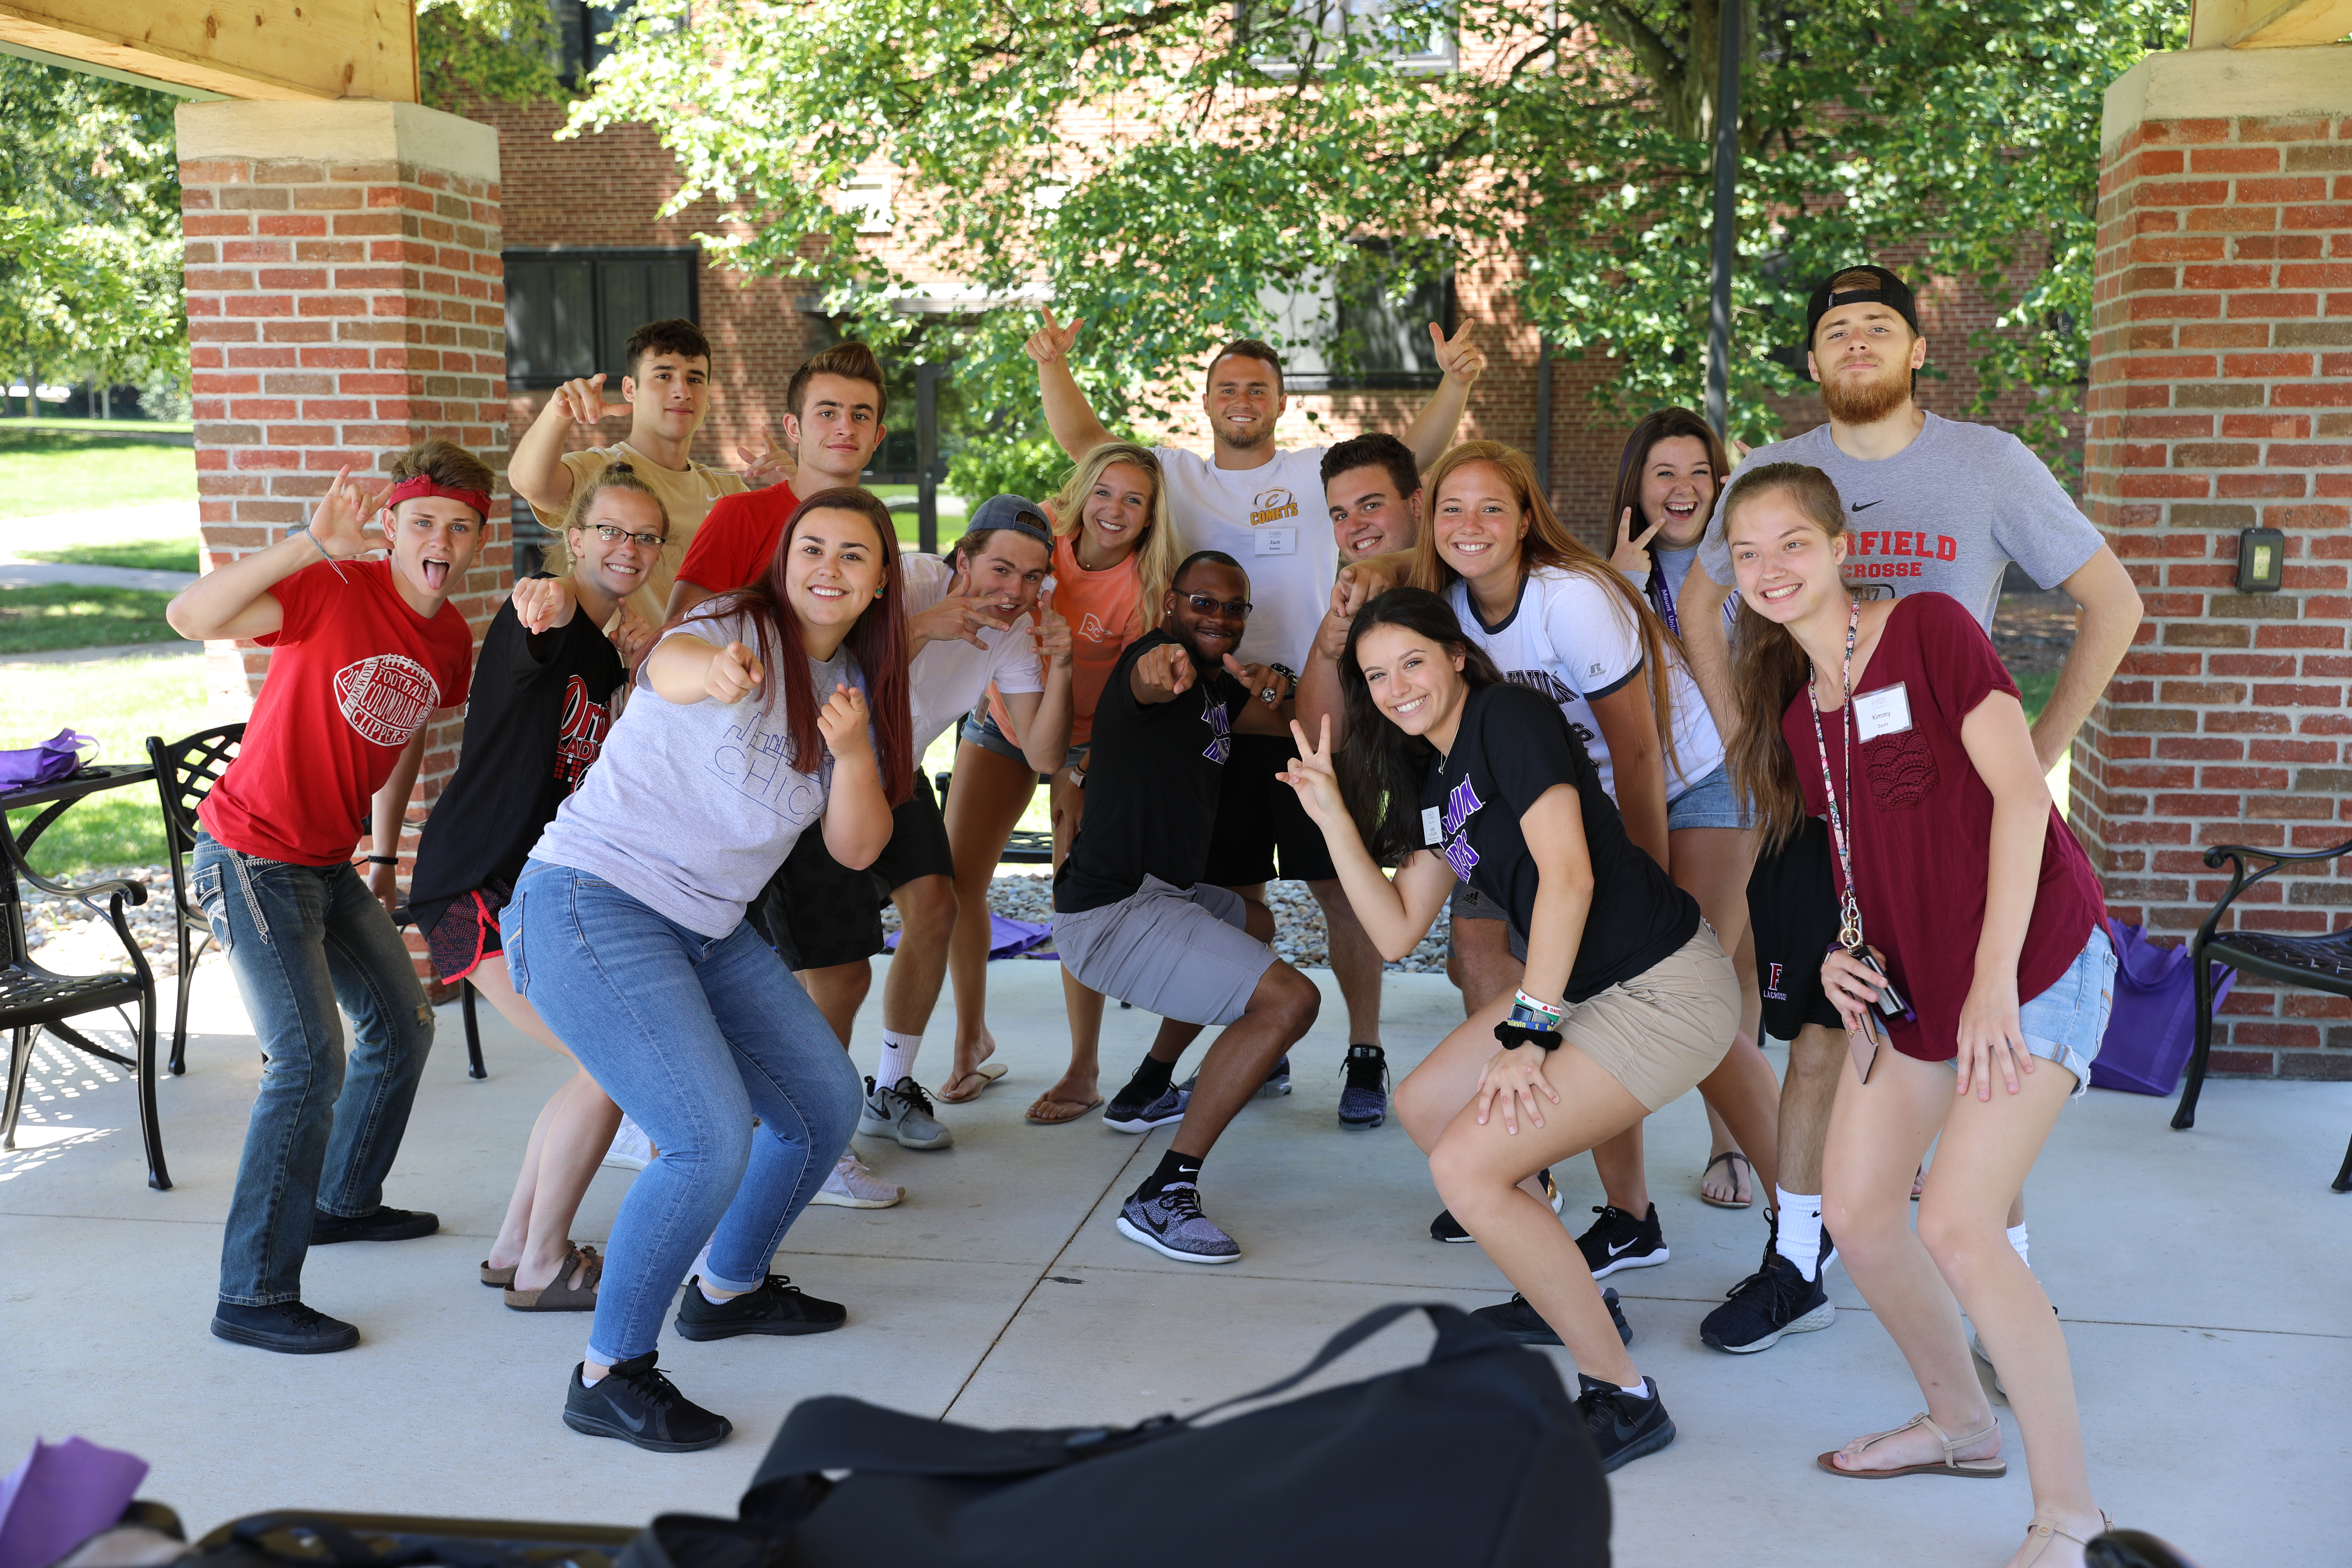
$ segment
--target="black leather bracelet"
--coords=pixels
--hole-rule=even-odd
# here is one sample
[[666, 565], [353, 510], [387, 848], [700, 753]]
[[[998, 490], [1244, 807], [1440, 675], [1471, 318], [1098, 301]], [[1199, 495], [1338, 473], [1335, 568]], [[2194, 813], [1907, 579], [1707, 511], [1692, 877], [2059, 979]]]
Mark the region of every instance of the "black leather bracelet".
[[1494, 1037], [1507, 1049], [1522, 1045], [1534, 1045], [1548, 1052], [1557, 1050], [1561, 1043], [1558, 1033], [1551, 1031], [1540, 1031], [1507, 1022], [1496, 1025]]
[[397, 865], [397, 856], [391, 856], [370, 854], [364, 858], [369, 863], [376, 865]]

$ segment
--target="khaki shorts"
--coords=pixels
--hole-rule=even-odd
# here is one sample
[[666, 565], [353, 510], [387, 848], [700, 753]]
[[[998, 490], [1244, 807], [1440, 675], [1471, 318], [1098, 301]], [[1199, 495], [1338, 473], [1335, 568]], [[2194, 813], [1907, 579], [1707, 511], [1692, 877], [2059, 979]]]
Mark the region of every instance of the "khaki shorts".
[[1710, 927], [1703, 923], [1689, 942], [1640, 975], [1610, 987], [1570, 1009], [1559, 1031], [1564, 1039], [1602, 1068], [1653, 1113], [1697, 1086], [1724, 1058], [1738, 1026], [1740, 997], [1736, 972]]

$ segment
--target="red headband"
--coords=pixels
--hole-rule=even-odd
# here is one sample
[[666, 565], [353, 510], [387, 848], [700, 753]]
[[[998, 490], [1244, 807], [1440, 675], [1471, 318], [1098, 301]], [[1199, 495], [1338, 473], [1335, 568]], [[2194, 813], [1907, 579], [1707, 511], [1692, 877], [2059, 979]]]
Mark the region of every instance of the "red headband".
[[388, 508], [395, 507], [404, 500], [427, 497], [437, 497], [457, 500], [471, 508], [486, 521], [490, 511], [490, 497], [483, 491], [442, 486], [427, 476], [416, 476], [401, 481], [393, 488], [384, 504]]

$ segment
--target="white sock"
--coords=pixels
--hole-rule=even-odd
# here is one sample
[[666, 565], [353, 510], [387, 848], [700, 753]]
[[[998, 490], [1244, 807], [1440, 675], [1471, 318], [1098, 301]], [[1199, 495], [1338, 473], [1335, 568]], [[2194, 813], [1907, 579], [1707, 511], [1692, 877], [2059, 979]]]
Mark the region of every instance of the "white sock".
[[1654, 1396], [1648, 1378], [1644, 1376], [1634, 1385], [1620, 1385], [1622, 1392], [1637, 1398], [1647, 1399]]
[[877, 1064], [876, 1081], [877, 1088], [892, 1088], [903, 1079], [911, 1078], [922, 1038], [920, 1033], [905, 1034], [887, 1029], [883, 1031], [883, 1046]]
[[707, 1283], [698, 1279], [697, 1289], [709, 1304], [720, 1305], [734, 1298], [730, 1295], [714, 1295]]
[[2024, 1223], [2007, 1229], [2007, 1238], [2021, 1258], [2030, 1268], [2028, 1228]]
[[1820, 1263], [1821, 1221], [1821, 1197], [1817, 1194], [1794, 1194], [1776, 1185], [1775, 1197], [1778, 1227], [1776, 1251], [1795, 1265], [1805, 1280], [1815, 1279]]
[[602, 1381], [607, 1373], [598, 1373], [591, 1377], [586, 1369], [592, 1363], [594, 1352], [593, 1347], [589, 1347], [583, 1356], [580, 1376], [581, 1382], [583, 1387], [593, 1387]]

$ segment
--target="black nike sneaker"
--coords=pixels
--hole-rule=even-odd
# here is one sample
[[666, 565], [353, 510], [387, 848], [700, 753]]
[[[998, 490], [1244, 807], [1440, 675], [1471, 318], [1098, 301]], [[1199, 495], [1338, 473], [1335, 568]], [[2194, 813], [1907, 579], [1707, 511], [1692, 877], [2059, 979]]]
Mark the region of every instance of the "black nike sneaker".
[[[1455, 1244], [1468, 1244], [1475, 1239], [1452, 1216], [1450, 1209], [1443, 1209], [1431, 1223], [1429, 1229], [1432, 1238], [1442, 1243]], [[1564, 1204], [1564, 1197], [1554, 1183], [1548, 1168], [1538, 1173], [1545, 1198], [1555, 1214], [1560, 1213]]]
[[650, 1352], [614, 1364], [607, 1375], [592, 1386], [582, 1383], [582, 1364], [577, 1363], [569, 1385], [563, 1419], [566, 1426], [585, 1435], [614, 1437], [651, 1451], [671, 1453], [696, 1451], [717, 1445], [731, 1434], [731, 1423], [723, 1416], [692, 1404], [656, 1366], [657, 1352]]
[[1664, 1241], [1654, 1203], [1640, 1219], [1626, 1211], [1609, 1205], [1596, 1205], [1592, 1212], [1600, 1216], [1577, 1242], [1594, 1278], [1599, 1280], [1622, 1269], [1657, 1266], [1667, 1262], [1671, 1255]]
[[1707, 1346], [1734, 1354], [1752, 1353], [1770, 1348], [1782, 1335], [1823, 1330], [1833, 1324], [1835, 1310], [1828, 1301], [1820, 1277], [1807, 1281], [1794, 1264], [1774, 1249], [1768, 1249], [1762, 1268], [1732, 1289], [1725, 1304], [1712, 1310], [1703, 1321], [1701, 1338]]
[[747, 1334], [799, 1335], [827, 1331], [841, 1327], [846, 1319], [845, 1307], [806, 1295], [785, 1276], [769, 1274], [758, 1289], [719, 1303], [709, 1302], [699, 1287], [698, 1276], [688, 1279], [674, 1325], [680, 1336], [693, 1341], [709, 1341]]
[[1626, 1393], [1618, 1385], [1579, 1373], [1580, 1393], [1575, 1403], [1600, 1455], [1604, 1473], [1671, 1445], [1676, 1435], [1675, 1425], [1664, 1411], [1655, 1378], [1648, 1379], [1651, 1397], [1645, 1399]]
[[[1497, 1330], [1519, 1343], [1559, 1346], [1563, 1342], [1522, 1295], [1515, 1293], [1508, 1302], [1477, 1309], [1470, 1314], [1474, 1319]], [[1633, 1332], [1620, 1305], [1619, 1293], [1612, 1288], [1603, 1288], [1601, 1294], [1622, 1344], [1629, 1346]]]

